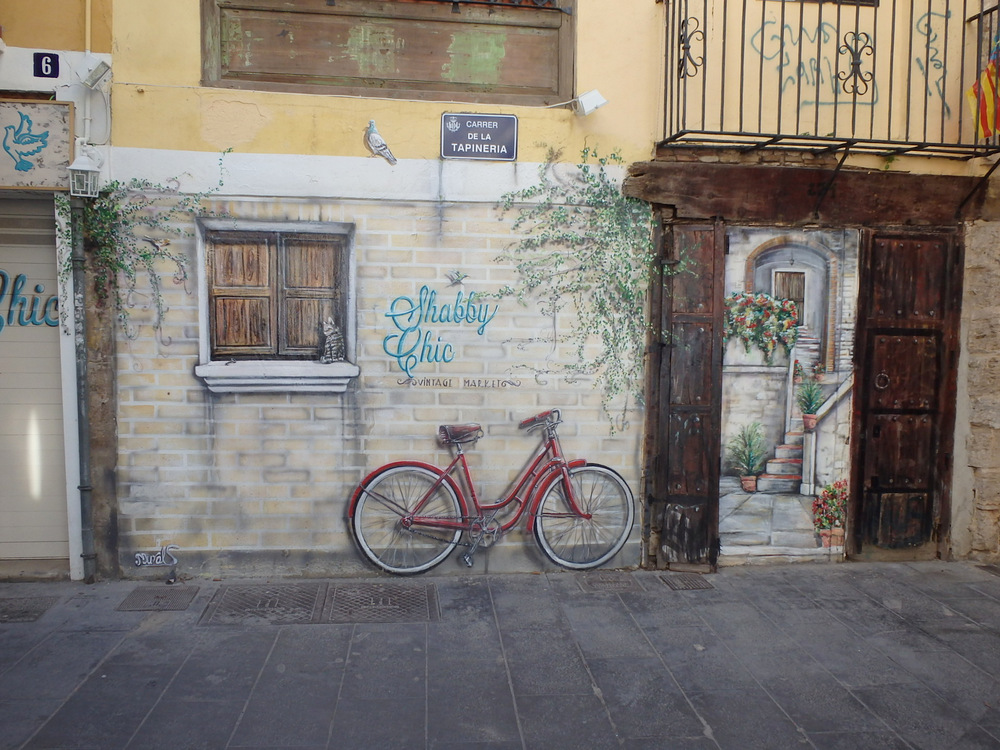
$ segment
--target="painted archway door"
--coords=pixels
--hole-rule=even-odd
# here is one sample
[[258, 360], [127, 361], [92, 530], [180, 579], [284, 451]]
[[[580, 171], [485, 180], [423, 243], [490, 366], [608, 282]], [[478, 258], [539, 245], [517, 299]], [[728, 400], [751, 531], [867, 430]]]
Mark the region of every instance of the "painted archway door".
[[956, 235], [948, 233], [875, 233], [867, 234], [863, 247], [863, 276], [856, 350], [857, 366], [854, 473], [849, 554], [856, 557], [932, 557], [946, 555], [949, 543], [950, 487], [954, 433], [955, 395], [962, 274], [962, 252]]
[[647, 425], [647, 485], [645, 546], [646, 562], [650, 567], [667, 568], [674, 564], [700, 564], [715, 567], [719, 551], [719, 492], [721, 420], [725, 224], [718, 221], [693, 224], [674, 223], [664, 226], [651, 297], [653, 340], [650, 352]]

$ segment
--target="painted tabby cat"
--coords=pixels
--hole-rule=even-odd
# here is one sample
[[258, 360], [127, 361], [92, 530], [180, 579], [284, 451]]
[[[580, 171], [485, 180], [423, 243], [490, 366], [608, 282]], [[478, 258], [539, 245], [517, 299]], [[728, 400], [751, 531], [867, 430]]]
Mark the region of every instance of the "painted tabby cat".
[[337, 362], [344, 361], [345, 357], [345, 346], [343, 334], [332, 317], [328, 317], [323, 323], [324, 345], [323, 352], [320, 358], [321, 363], [326, 364]]

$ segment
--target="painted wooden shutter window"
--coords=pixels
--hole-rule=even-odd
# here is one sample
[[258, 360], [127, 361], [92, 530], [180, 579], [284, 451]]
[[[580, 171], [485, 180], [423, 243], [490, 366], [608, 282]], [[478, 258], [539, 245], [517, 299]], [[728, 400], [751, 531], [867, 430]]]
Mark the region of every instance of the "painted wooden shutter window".
[[270, 232], [210, 232], [207, 237], [210, 306], [213, 358], [258, 359], [316, 359], [323, 340], [322, 322], [331, 316], [343, 324], [342, 262], [344, 253], [342, 239], [331, 235], [286, 235]]
[[539, 105], [548, 105], [573, 99], [574, 57], [573, 0], [558, 3], [566, 9], [532, 4], [514, 7], [393, 0], [202, 0], [203, 84], [218, 87], [362, 95], [377, 91], [379, 96]]
[[282, 245], [285, 284], [283, 300], [284, 340], [281, 346], [281, 354], [315, 355], [322, 341], [322, 323], [327, 317], [334, 316], [335, 303], [339, 301], [338, 265], [334, 256], [335, 245], [331, 245], [332, 238], [318, 239], [309, 235], [283, 238]]

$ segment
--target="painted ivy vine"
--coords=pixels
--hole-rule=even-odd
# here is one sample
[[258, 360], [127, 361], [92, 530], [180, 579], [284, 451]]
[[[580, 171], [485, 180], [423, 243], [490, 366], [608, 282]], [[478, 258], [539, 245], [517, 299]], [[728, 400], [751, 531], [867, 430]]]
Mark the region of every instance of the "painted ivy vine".
[[[539, 169], [539, 184], [503, 195], [499, 206], [503, 213], [517, 212], [512, 228], [523, 236], [496, 260], [515, 264], [518, 283], [502, 287], [496, 296], [513, 298], [522, 304], [537, 300], [544, 315], [552, 317], [555, 342], [568, 342], [573, 348], [574, 360], [550, 369], [530, 367], [537, 375], [558, 373], [573, 377], [590, 376], [602, 394], [602, 406], [614, 432], [627, 426], [627, 413], [632, 400], [642, 401], [644, 355], [648, 330], [645, 309], [646, 291], [654, 257], [651, 207], [647, 203], [625, 196], [608, 169], [625, 164], [617, 151], [603, 157], [590, 147], [583, 149], [581, 161], [571, 173], [555, 170], [555, 153]], [[575, 312], [569, 331], [560, 335], [554, 318], [568, 306]]]
[[[125, 181], [113, 181], [104, 186], [97, 197], [83, 200], [82, 227], [84, 250], [98, 300], [111, 303], [124, 335], [133, 340], [139, 334], [130, 317], [139, 293], [140, 278], [144, 274], [149, 286], [148, 295], [155, 313], [153, 328], [160, 334], [167, 309], [163, 296], [164, 273], [159, 270], [163, 264], [172, 269], [172, 279], [175, 284], [186, 283], [188, 259], [184, 254], [170, 249], [171, 237], [191, 237], [190, 220], [204, 213], [202, 201], [222, 187], [224, 176], [222, 161], [227, 151], [219, 159], [220, 174], [218, 184], [209, 191], [189, 194], [180, 192], [175, 179], [167, 186], [136, 178]], [[69, 225], [70, 203], [64, 196], [56, 205], [65, 226]], [[60, 276], [65, 280], [71, 272], [71, 256], [67, 254], [62, 263]]]

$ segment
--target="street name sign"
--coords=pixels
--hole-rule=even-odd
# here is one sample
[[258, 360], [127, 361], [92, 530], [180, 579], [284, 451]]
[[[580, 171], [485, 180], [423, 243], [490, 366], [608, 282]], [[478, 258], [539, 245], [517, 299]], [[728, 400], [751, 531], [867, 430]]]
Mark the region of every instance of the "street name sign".
[[515, 161], [517, 154], [517, 134], [518, 126], [517, 117], [513, 115], [444, 113], [441, 120], [441, 157], [447, 159], [472, 159], [502, 161]]

